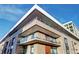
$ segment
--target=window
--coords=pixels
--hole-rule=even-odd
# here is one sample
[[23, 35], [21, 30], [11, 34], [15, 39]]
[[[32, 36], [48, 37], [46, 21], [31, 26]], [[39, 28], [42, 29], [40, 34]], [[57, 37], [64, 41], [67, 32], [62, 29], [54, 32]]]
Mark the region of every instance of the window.
[[73, 29], [70, 29], [71, 32], [74, 32]]
[[74, 28], [71, 26], [69, 26], [69, 28]]
[[46, 35], [46, 40], [51, 42], [56, 43], [56, 39], [52, 37]]
[[9, 42], [6, 42], [3, 49], [2, 54], [6, 54], [8, 43]]
[[6, 51], [7, 54], [12, 54], [12, 49], [11, 48], [7, 49], [7, 53]]
[[33, 54], [34, 54], [34, 45], [31, 45], [31, 48], [30, 53]]
[[10, 49], [9, 54], [12, 54], [12, 49]]
[[56, 43], [57, 43], [55, 38], [52, 38], [53, 42]]
[[8, 48], [6, 53], [8, 54], [9, 53], [9, 49]]
[[31, 37], [31, 39], [34, 39], [34, 32]]
[[26, 54], [26, 48], [27, 50], [26, 46], [22, 46], [23, 50], [23, 54]]
[[25, 43], [27, 41], [28, 37], [27, 35], [26, 37], [22, 37], [20, 40], [20, 44], [23, 43]]
[[57, 47], [53, 47], [52, 50], [52, 54], [57, 54]]
[[72, 25], [72, 23], [69, 23], [69, 25]]
[[[10, 53], [11, 54], [12, 53], [12, 48], [14, 43], [15, 37], [10, 40], [10, 42], [7, 42], [5, 43], [4, 49], [2, 53]], [[8, 48], [7, 48], [7, 45], [8, 45]], [[9, 45], [8, 44], [9, 44]]]
[[11, 39], [9, 46], [13, 46], [15, 38], [15, 37]]
[[8, 48], [9, 52], [6, 53], [11, 54], [14, 46], [13, 47], [14, 43], [15, 37], [11, 39], [9, 45], [9, 50]]
[[70, 53], [68, 43], [67, 38], [64, 38], [65, 46], [67, 55], [68, 54]]
[[67, 27], [67, 25], [63, 25], [66, 27]]
[[69, 29], [68, 25], [67, 28], [68, 29]]
[[52, 37], [48, 37], [48, 40], [52, 42], [53, 42], [53, 38]]

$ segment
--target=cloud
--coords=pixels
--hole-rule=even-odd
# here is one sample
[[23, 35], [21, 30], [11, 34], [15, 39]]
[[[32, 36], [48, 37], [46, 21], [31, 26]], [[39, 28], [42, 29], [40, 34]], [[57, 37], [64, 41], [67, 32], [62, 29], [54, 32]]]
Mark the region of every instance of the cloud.
[[17, 8], [16, 5], [0, 5], [0, 20], [3, 19], [13, 22], [17, 21], [18, 19], [22, 17], [25, 13], [25, 11], [20, 8]]

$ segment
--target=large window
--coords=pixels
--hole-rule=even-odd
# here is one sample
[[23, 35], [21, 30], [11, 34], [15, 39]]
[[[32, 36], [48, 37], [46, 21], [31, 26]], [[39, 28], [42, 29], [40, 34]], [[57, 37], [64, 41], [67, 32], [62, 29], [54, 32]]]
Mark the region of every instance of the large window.
[[22, 46], [23, 50], [23, 54], [26, 54], [27, 50], [27, 47], [26, 46]]
[[12, 49], [10, 49], [9, 52], [9, 54], [12, 54]]
[[51, 49], [52, 53], [53, 54], [57, 54], [57, 47], [54, 47]]
[[12, 52], [14, 43], [15, 37], [13, 38], [8, 42], [6, 42], [2, 53], [4, 54], [8, 53], [6, 54], [11, 54]]
[[68, 55], [70, 53], [68, 43], [68, 39], [66, 38], [64, 38], [64, 40], [66, 52]]
[[15, 38], [15, 37], [11, 39], [9, 46], [13, 46]]
[[6, 42], [3, 49], [2, 54], [6, 54], [8, 43], [9, 42]]
[[34, 45], [31, 45], [31, 48], [30, 53], [33, 54], [34, 54]]
[[15, 37], [11, 39], [9, 45], [9, 47], [7, 48], [9, 48], [7, 52], [7, 54], [12, 54], [12, 52], [14, 45]]

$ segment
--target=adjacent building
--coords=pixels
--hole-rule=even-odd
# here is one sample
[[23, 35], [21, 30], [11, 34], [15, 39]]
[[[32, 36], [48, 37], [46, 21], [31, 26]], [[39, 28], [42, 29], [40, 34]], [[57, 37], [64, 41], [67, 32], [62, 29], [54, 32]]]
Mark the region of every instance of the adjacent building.
[[6, 43], [2, 46], [4, 46], [2, 50], [2, 54], [78, 54], [79, 52], [79, 36], [78, 36], [74, 33], [72, 32], [68, 29], [62, 24], [56, 20], [53, 16], [50, 15], [45, 11], [37, 5], [35, 5], [22, 17], [10, 31], [1, 39], [0, 44], [4, 42]]
[[66, 26], [65, 27], [76, 35], [79, 36], [79, 30], [77, 26], [71, 21], [68, 22], [62, 25]]

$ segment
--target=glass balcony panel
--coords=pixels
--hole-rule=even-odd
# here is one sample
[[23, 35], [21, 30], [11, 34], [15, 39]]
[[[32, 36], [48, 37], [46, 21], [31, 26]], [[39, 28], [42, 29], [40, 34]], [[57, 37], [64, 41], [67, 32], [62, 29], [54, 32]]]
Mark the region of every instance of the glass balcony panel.
[[53, 38], [48, 36], [46, 40], [53, 43], [56, 43], [56, 39]]
[[39, 40], [45, 42], [57, 44], [56, 39], [55, 39], [52, 37], [45, 35], [45, 38], [44, 39], [39, 37], [41, 36], [37, 34], [39, 33], [35, 33], [33, 34], [32, 34], [26, 37], [22, 38], [20, 38], [20, 44], [24, 44], [28, 42], [30, 42], [34, 40]]
[[20, 44], [25, 43], [27, 41], [27, 37], [23, 37], [25, 38], [20, 38]]

